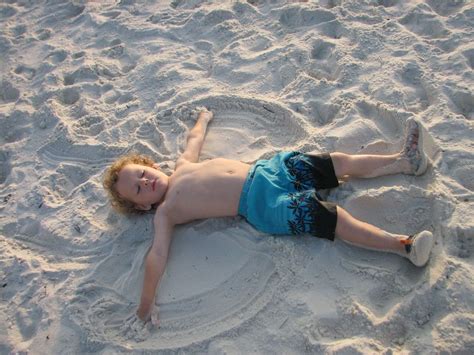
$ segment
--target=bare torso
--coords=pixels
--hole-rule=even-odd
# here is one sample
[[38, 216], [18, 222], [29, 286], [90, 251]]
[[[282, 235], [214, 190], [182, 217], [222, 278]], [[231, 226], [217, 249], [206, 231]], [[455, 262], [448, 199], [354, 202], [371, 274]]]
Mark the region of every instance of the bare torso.
[[187, 163], [180, 166], [175, 171], [170, 177], [168, 190], [164, 201], [170, 214], [176, 224], [180, 224], [199, 219], [228, 216], [236, 216], [238, 213], [238, 209], [241, 192], [250, 168], [250, 165], [238, 161], [219, 158], [197, 163]]

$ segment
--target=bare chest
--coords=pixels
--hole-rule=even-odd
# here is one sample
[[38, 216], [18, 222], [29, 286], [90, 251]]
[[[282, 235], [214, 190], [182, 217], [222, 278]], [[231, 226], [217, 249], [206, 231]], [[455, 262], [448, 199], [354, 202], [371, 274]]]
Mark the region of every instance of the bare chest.
[[241, 192], [249, 170], [250, 166], [240, 162], [223, 159], [217, 159], [209, 162], [193, 164], [187, 170], [177, 171], [176, 175], [171, 182], [166, 198], [168, 204], [176, 222], [177, 223], [185, 223], [193, 220], [207, 218], [229, 216], [233, 216], [237, 215]]

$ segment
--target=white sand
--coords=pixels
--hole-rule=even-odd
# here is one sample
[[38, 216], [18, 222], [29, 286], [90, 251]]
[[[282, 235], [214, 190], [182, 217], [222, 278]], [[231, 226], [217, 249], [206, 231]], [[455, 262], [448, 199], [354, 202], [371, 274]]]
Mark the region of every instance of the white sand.
[[[474, 353], [474, 133], [473, 128], [474, 110], [474, 6], [471, 1], [453, 0], [325, 0], [287, 4], [283, 1], [161, 1], [46, 1], [8, 0], [0, 3], [0, 226], [0, 354], [23, 351], [35, 354], [146, 351], [233, 353], [382, 353], [403, 352], [430, 353]], [[352, 180], [328, 195], [358, 217], [393, 232], [413, 233], [426, 228], [434, 233], [437, 242], [428, 266], [420, 269], [398, 256], [362, 250], [339, 242], [332, 243], [310, 237], [274, 237], [260, 234], [240, 218], [203, 220], [177, 228], [168, 265], [157, 301], [161, 308], [161, 328], [138, 332], [122, 331], [127, 318], [136, 310], [142, 282], [142, 260], [152, 240], [151, 216], [124, 218], [112, 211], [100, 183], [105, 167], [121, 154], [133, 150], [150, 154], [171, 169], [192, 123], [191, 109], [199, 104], [209, 106], [215, 113], [203, 151], [202, 159], [222, 156], [250, 162], [282, 150], [364, 152], [388, 153], [400, 149], [405, 120], [414, 114], [428, 130], [427, 149], [433, 164], [422, 177], [398, 175], [369, 180]]]

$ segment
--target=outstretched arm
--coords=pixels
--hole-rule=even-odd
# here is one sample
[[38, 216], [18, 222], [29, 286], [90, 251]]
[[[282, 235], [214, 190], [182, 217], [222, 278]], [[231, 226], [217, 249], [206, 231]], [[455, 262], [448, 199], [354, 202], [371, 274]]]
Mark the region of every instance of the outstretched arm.
[[176, 165], [177, 167], [181, 164], [187, 162], [198, 162], [200, 153], [204, 140], [208, 124], [212, 120], [213, 116], [212, 112], [205, 109], [199, 113], [197, 121], [195, 125], [188, 134], [186, 147], [184, 152], [177, 161]]
[[169, 249], [171, 242], [171, 237], [174, 225], [170, 220], [163, 208], [157, 210], [154, 220], [155, 234], [153, 244], [146, 257], [145, 264], [145, 272], [142, 293], [139, 307], [137, 313], [138, 317], [145, 322], [149, 320], [154, 306], [156, 290], [164, 273], [168, 256]]

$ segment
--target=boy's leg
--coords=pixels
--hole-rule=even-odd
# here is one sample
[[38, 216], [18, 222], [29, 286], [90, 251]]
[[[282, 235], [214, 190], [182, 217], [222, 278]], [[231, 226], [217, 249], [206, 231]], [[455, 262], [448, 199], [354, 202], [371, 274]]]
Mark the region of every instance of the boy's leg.
[[433, 244], [433, 237], [430, 231], [424, 231], [414, 236], [410, 236], [397, 234], [392, 234], [370, 224], [356, 219], [341, 207], [337, 206], [337, 212], [336, 237], [349, 243], [368, 249], [391, 252], [406, 257], [416, 265], [421, 266], [425, 265], [428, 260]]
[[428, 160], [423, 150], [423, 131], [420, 123], [414, 119], [407, 120], [407, 128], [406, 139], [403, 150], [400, 153], [391, 155], [350, 155], [336, 152], [330, 154], [334, 167], [337, 178], [341, 178], [348, 175], [352, 177], [368, 178], [399, 173], [419, 175], [423, 174], [427, 167]]
[[336, 237], [347, 242], [363, 247], [383, 251], [388, 251], [406, 256], [406, 252], [402, 241], [408, 239], [407, 235], [392, 234], [370, 224], [356, 219], [341, 207], [337, 206], [337, 214]]
[[402, 173], [410, 173], [410, 164], [408, 160], [403, 158], [402, 154], [386, 155], [350, 155], [343, 153], [336, 152], [330, 154], [334, 167], [337, 178], [342, 178], [346, 176], [364, 178], [371, 178], [386, 175]]

